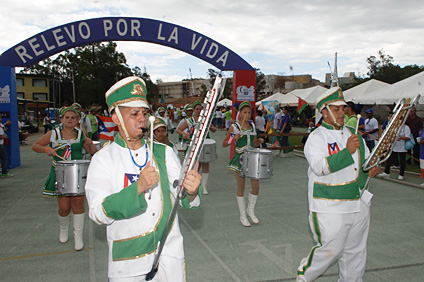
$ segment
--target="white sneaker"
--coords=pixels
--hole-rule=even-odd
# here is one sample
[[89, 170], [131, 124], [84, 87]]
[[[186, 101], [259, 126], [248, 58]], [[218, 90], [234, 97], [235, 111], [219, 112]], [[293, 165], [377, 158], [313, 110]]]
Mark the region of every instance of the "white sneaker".
[[384, 172], [378, 175], [381, 177], [390, 177], [390, 174], [388, 174]]
[[289, 154], [281, 154], [281, 156], [279, 157], [284, 158], [289, 158], [290, 157]]
[[399, 175], [398, 178], [398, 180], [404, 180], [404, 176]]

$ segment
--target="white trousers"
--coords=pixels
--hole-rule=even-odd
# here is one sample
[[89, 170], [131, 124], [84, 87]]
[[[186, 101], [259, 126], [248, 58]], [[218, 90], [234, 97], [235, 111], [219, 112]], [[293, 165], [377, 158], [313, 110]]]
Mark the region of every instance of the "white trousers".
[[[172, 258], [164, 256], [160, 256], [159, 265], [158, 271], [155, 276], [151, 281], [154, 282], [186, 282], [185, 265], [185, 260], [181, 259]], [[142, 282], [146, 281], [145, 279], [146, 275], [141, 275], [141, 276], [122, 278], [109, 278], [109, 282]]]
[[366, 258], [367, 252], [366, 247], [369, 229], [370, 215], [370, 207], [361, 200], [361, 207], [360, 212], [354, 213], [338, 214], [314, 212], [310, 212], [309, 222], [314, 238], [317, 243], [312, 249], [307, 257], [303, 259], [298, 269], [298, 273], [299, 279], [306, 281], [313, 281], [325, 272], [329, 266], [338, 260], [339, 268], [339, 282], [353, 281], [357, 282], [361, 281], [365, 271]]

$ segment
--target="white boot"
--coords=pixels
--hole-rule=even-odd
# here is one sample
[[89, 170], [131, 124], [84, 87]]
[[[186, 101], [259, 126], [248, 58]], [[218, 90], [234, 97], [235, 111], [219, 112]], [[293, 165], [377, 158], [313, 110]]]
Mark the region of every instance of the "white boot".
[[254, 211], [255, 207], [258, 197], [258, 195], [254, 195], [250, 193], [249, 192], [248, 198], [249, 202], [248, 200], [247, 214], [250, 218], [251, 220], [254, 224], [258, 224], [259, 222], [258, 218], [255, 215]]
[[202, 182], [203, 190], [203, 194], [206, 195], [208, 194], [208, 192], [206, 188], [206, 183], [207, 185], [209, 173], [202, 173]]
[[58, 218], [60, 227], [59, 240], [61, 243], [65, 243], [68, 241], [68, 237], [69, 223], [70, 215], [63, 217], [58, 214]]
[[246, 211], [245, 201], [243, 196], [237, 196], [237, 201], [240, 213], [240, 222], [241, 222], [243, 226], [247, 227], [251, 226], [251, 225], [248, 219], [247, 220]]
[[84, 227], [85, 213], [81, 213], [83, 214], [74, 214], [73, 216], [74, 236], [74, 249], [78, 251], [83, 249], [84, 248], [83, 239], [83, 231]]

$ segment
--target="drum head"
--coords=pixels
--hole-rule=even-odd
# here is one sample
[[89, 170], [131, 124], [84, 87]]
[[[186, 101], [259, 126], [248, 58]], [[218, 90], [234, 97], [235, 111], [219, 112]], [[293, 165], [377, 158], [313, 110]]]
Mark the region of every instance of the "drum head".
[[204, 142], [205, 146], [207, 144], [214, 144], [217, 142], [213, 139], [205, 139]]
[[80, 165], [89, 164], [90, 162], [90, 160], [69, 160], [65, 161], [58, 161], [57, 164], [60, 165]]

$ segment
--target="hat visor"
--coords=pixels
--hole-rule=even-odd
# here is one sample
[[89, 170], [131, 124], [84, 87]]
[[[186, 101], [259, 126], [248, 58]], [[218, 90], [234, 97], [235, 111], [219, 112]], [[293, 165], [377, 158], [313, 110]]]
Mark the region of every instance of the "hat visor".
[[132, 101], [120, 104], [117, 106], [130, 107], [134, 107], [132, 108], [139, 107], [148, 108], [148, 109], [150, 108], [148, 104], [144, 101], [138, 100], [134, 101]]
[[331, 105], [338, 106], [342, 105], [346, 106], [347, 105], [345, 101], [335, 101], [335, 102], [328, 104]]
[[340, 101], [335, 101], [327, 105], [328, 106], [322, 105], [321, 108], [320, 107], [319, 112], [322, 112], [323, 109], [331, 105], [338, 106], [342, 106], [340, 105], [347, 106], [346, 102], [344, 101], [338, 100]]

